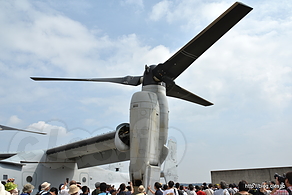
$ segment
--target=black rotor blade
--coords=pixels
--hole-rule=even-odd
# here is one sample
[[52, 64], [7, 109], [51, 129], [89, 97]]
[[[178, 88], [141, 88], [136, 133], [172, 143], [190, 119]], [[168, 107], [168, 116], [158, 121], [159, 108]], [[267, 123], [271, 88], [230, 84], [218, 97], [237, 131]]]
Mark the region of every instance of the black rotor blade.
[[166, 95], [168, 96], [177, 98], [185, 100], [198, 104], [205, 106], [210, 106], [214, 104], [210, 102], [188, 91], [175, 84], [174, 83], [171, 87], [171, 89], [167, 90]]
[[252, 10], [252, 8], [241, 3], [236, 2], [228, 9], [189, 42], [170, 58], [165, 62], [156, 66], [153, 71], [155, 77], [163, 82], [163, 77], [167, 77], [173, 80], [175, 79], [196, 60], [200, 56], [209, 48], [228, 31], [246, 15]]
[[45, 135], [48, 134], [44, 132], [34, 131], [29, 130], [19, 129], [11, 127], [0, 125], [0, 130], [10, 130], [21, 131], [26, 132], [40, 134]]
[[109, 82], [121, 84], [137, 86], [141, 84], [141, 77], [143, 76], [125, 76], [127, 77], [113, 78], [76, 78], [58, 78], [40, 77], [29, 77], [33, 80], [38, 81], [83, 81], [100, 82]]

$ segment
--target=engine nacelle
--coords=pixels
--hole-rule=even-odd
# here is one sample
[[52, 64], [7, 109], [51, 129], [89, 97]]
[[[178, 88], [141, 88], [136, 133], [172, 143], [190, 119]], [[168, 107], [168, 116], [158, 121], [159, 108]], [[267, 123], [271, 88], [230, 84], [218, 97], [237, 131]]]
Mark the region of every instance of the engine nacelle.
[[123, 123], [119, 125], [116, 128], [115, 140], [114, 140], [116, 148], [120, 151], [123, 152], [128, 151], [130, 148], [130, 127], [129, 123]]

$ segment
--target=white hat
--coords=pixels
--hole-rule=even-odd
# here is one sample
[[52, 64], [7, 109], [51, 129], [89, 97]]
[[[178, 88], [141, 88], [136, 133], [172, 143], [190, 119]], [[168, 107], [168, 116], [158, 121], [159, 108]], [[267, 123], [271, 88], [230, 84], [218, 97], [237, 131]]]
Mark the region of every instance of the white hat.
[[68, 193], [70, 194], [74, 194], [78, 192], [80, 190], [78, 186], [74, 184], [69, 186], [69, 190]]
[[142, 193], [143, 191], [144, 193], [145, 189], [143, 185], [140, 185], [138, 188], [138, 192]]
[[45, 190], [46, 188], [50, 187], [51, 184], [47, 182], [45, 182], [41, 184], [41, 190]]

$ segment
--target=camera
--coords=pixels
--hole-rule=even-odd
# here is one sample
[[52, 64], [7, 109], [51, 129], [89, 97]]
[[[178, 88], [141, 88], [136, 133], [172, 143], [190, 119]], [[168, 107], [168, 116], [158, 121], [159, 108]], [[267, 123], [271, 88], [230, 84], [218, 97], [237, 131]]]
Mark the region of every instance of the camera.
[[277, 173], [275, 173], [274, 178], [276, 179], [278, 176], [278, 181], [281, 183], [285, 183], [286, 176], [284, 173], [283, 176], [282, 176]]

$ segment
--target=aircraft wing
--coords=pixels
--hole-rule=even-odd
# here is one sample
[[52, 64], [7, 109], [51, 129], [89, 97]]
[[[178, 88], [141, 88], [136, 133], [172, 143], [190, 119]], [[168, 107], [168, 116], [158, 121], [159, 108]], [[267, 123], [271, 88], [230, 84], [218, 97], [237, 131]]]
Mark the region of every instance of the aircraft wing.
[[114, 143], [115, 132], [111, 132], [104, 134], [83, 140], [53, 148], [46, 151], [47, 156], [52, 160], [57, 160], [55, 161], [64, 160], [74, 160], [77, 164], [78, 168], [83, 168], [95, 166], [123, 161], [130, 160], [130, 152], [122, 152], [118, 151]]

